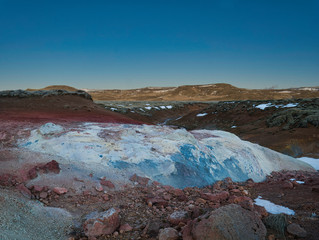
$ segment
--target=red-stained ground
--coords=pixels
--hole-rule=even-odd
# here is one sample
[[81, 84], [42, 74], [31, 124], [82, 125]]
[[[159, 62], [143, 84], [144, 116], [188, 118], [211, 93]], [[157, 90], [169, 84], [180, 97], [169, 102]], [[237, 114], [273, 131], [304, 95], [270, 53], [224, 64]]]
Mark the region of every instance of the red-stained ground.
[[143, 123], [117, 113], [111, 112], [106, 110], [102, 107], [94, 103], [90, 100], [77, 96], [52, 96], [43, 98], [41, 97], [19, 98], [14, 97], [6, 98], [0, 98], [0, 121], [16, 121], [21, 122], [22, 125], [28, 125], [28, 123], [40, 124], [48, 122], [62, 123], [81, 122], [97, 122], [116, 123], [139, 124], [143, 124]]

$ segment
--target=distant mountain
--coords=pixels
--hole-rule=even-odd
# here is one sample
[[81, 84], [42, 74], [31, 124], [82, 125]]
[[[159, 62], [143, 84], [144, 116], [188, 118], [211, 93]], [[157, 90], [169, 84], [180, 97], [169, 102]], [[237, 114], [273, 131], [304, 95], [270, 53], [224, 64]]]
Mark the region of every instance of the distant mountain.
[[75, 91], [79, 90], [77, 89], [76, 88], [65, 85], [53, 85], [40, 89], [31, 89], [29, 88], [25, 90], [27, 91], [31, 91], [46, 90], [62, 90], [71, 91]]
[[[90, 94], [94, 100], [111, 101], [222, 101], [245, 100], [269, 100], [288, 99], [315, 98], [319, 97], [319, 87], [307, 87], [283, 89], [254, 89], [238, 88], [229, 84], [221, 83], [215, 83], [217, 84], [195, 85], [187, 85], [175, 87], [148, 87], [136, 89], [123, 90], [117, 89], [104, 90], [90, 89], [82, 89]], [[54, 85], [39, 89], [27, 89], [27, 91], [46, 90], [55, 90], [60, 89], [70, 91], [78, 91], [76, 88], [64, 85]]]
[[217, 83], [218, 84], [196, 85], [188, 85], [176, 87], [149, 87], [137, 89], [123, 90], [113, 89], [115, 90], [87, 90], [94, 100], [115, 101], [221, 101], [244, 100], [265, 100], [272, 99], [270, 100], [297, 98], [315, 98], [319, 97], [319, 87], [292, 88], [288, 89], [252, 89], [238, 88], [229, 84]]

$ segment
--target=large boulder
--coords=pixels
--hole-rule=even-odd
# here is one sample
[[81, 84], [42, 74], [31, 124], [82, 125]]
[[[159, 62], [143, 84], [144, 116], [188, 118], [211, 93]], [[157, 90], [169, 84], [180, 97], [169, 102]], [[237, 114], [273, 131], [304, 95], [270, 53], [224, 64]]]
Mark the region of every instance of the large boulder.
[[86, 236], [91, 237], [96, 237], [98, 236], [111, 234], [118, 228], [120, 224], [119, 217], [118, 213], [119, 211], [113, 208], [101, 213], [95, 212], [92, 213], [87, 216], [87, 220], [85, 221], [83, 226], [84, 230]]
[[189, 222], [187, 226], [183, 230], [183, 240], [207, 240], [212, 239], [227, 240], [231, 239], [235, 240], [248, 240], [246, 239], [254, 240], [265, 239], [266, 235], [266, 229], [263, 223], [260, 219], [254, 212], [250, 211], [244, 209], [238, 205], [234, 204], [230, 204], [213, 211], [209, 214], [202, 217]]

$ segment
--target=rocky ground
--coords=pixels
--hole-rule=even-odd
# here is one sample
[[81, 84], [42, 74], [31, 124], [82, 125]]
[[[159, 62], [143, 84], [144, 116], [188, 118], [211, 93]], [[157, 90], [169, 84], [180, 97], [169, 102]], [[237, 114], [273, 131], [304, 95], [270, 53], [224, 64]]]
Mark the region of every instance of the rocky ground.
[[[233, 182], [230, 178], [202, 188], [192, 187], [177, 189], [134, 174], [127, 179], [125, 184], [118, 184], [107, 177], [99, 179], [99, 185], [91, 184], [97, 180], [94, 172], [86, 175], [72, 176], [72, 183], [75, 187], [63, 183], [65, 169], [61, 166], [58, 158], [41, 154], [32, 154], [27, 151], [20, 151], [17, 147], [18, 140], [29, 136], [30, 130], [52, 120], [65, 126], [72, 127], [74, 123], [89, 121], [139, 124], [143, 121], [151, 123], [148, 119], [156, 119], [157, 123], [165, 122], [171, 124], [183, 113], [182, 122], [189, 129], [206, 126], [213, 121], [212, 112], [218, 110], [217, 115], [222, 116], [211, 126], [223, 126], [238, 131], [239, 135], [250, 125], [255, 126], [248, 130], [258, 135], [252, 129], [265, 126], [263, 131], [258, 132], [266, 136], [267, 120], [281, 111], [285, 111], [290, 109], [272, 107], [264, 110], [254, 108], [248, 102], [228, 103], [170, 103], [139, 106], [134, 109], [129, 107], [118, 110], [108, 111], [82, 96], [55, 93], [51, 95], [31, 96], [24, 98], [17, 96], [4, 96], [0, 98], [0, 204], [0, 225], [1, 239], [158, 239], [293, 239], [319, 239], [319, 172], [288, 171], [271, 173], [264, 182], [256, 183], [251, 180], [244, 182]], [[306, 118], [307, 129], [312, 130], [312, 134], [317, 134], [318, 125], [313, 125], [316, 114], [317, 100], [306, 100], [297, 102], [311, 112], [303, 115], [292, 127], [294, 131], [281, 129], [290, 133], [296, 132], [297, 124], [302, 124]], [[287, 207], [295, 212], [295, 215], [273, 214], [254, 203], [259, 196], [276, 204]], [[204, 119], [208, 117], [206, 121], [200, 121], [193, 126], [195, 119]], [[51, 183], [36, 181], [40, 179], [49, 179]], [[282, 133], [278, 129], [286, 126], [281, 124], [274, 133]], [[246, 119], [240, 119], [248, 112], [250, 117]], [[276, 104], [288, 104], [291, 102], [276, 102]], [[251, 124], [239, 125], [250, 120]], [[255, 106], [266, 102], [254, 102]], [[234, 120], [226, 121], [226, 115]], [[113, 111], [125, 113], [126, 117]], [[201, 117], [196, 115], [211, 112]], [[70, 215], [74, 221], [70, 225]], [[28, 162], [20, 162], [25, 158]], [[148, 113], [146, 107], [151, 107]], [[174, 120], [168, 120], [172, 115]]]
[[[164, 186], [156, 182], [152, 182], [148, 179], [133, 175], [130, 184], [117, 187], [106, 179], [101, 179], [101, 187], [77, 193], [73, 189], [57, 188], [51, 189], [45, 186], [30, 185], [26, 188], [27, 182], [21, 183], [16, 182], [15, 177], [5, 179], [1, 176], [1, 188], [9, 189], [20, 192], [24, 197], [42, 202], [46, 206], [64, 209], [76, 217], [76, 223], [69, 234], [68, 239], [213, 239], [217, 236], [221, 239], [254, 239], [283, 239], [319, 239], [319, 207], [318, 203], [319, 191], [319, 177], [318, 173], [292, 171], [290, 172], [275, 172], [269, 176], [265, 182], [255, 183], [251, 180], [241, 183], [232, 182], [230, 178], [217, 182], [213, 185], [202, 188], [194, 188], [176, 189], [170, 186]], [[258, 196], [296, 211], [294, 216], [270, 214], [263, 208], [253, 203]], [[59, 174], [59, 166], [55, 161], [29, 170], [30, 178], [38, 174]], [[218, 217], [222, 218], [217, 223], [213, 220]], [[73, 179], [79, 181], [85, 183], [83, 179]], [[249, 227], [253, 229], [250, 233]], [[239, 217], [235, 213], [240, 213]]]

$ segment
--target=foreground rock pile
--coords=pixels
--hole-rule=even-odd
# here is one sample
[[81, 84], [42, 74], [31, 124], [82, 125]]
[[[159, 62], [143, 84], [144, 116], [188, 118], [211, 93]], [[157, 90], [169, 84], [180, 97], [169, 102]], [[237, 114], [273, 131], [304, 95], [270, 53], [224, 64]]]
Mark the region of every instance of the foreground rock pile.
[[[32, 186], [28, 182], [20, 183], [18, 180], [9, 187], [2, 178], [1, 185], [6, 185], [8, 190], [14, 187], [27, 198], [37, 199], [45, 205], [69, 212], [77, 222], [66, 238], [71, 239], [158, 239], [162, 240], [175, 239], [280, 239], [294, 239], [302, 237], [309, 239], [318, 239], [319, 208], [318, 199], [319, 178], [318, 173], [314, 173], [290, 171], [271, 174], [264, 183], [255, 183], [251, 180], [241, 183], [234, 182], [229, 178], [217, 182], [213, 185], [202, 188], [195, 187], [182, 189], [175, 188], [135, 175], [130, 178], [131, 184], [116, 186], [110, 181], [105, 178], [100, 180], [101, 186], [78, 193], [71, 188], [58, 187], [51, 189], [46, 186]], [[277, 200], [267, 192], [281, 197], [281, 204], [296, 210], [296, 216], [285, 216], [281, 220], [281, 229], [277, 224], [271, 224], [271, 217], [283, 216], [270, 214], [262, 207], [254, 204], [254, 198], [259, 195], [271, 200]], [[59, 165], [52, 161], [47, 164], [31, 168], [36, 170], [37, 174], [58, 174]], [[299, 199], [291, 199], [288, 194], [292, 193], [306, 196], [308, 205], [301, 204]], [[76, 182], [82, 179], [75, 179]]]

